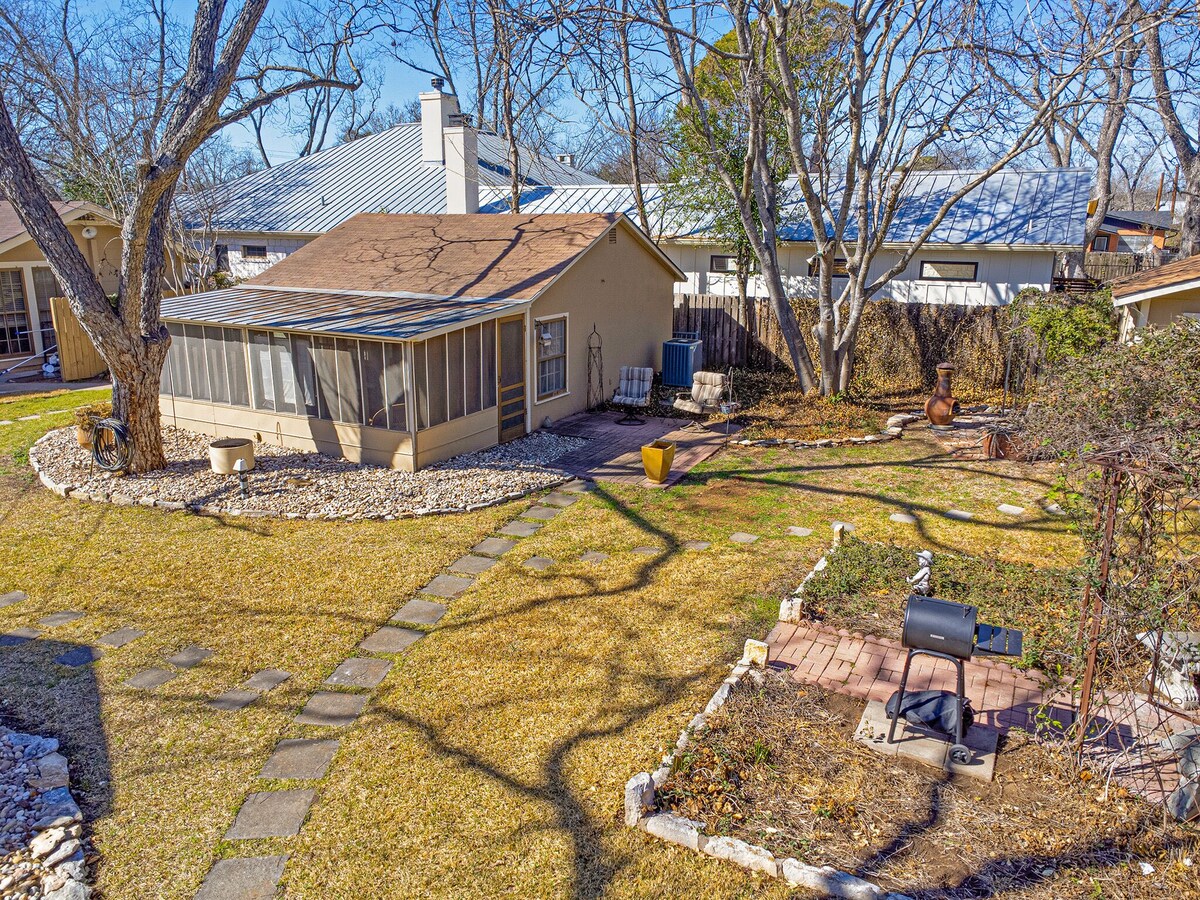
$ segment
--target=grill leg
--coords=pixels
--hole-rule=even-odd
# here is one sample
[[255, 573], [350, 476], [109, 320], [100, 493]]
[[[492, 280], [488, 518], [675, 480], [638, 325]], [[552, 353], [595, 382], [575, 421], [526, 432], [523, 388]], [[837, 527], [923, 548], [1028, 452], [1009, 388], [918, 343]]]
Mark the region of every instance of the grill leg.
[[967, 765], [972, 761], [973, 755], [971, 751], [964, 743], [965, 725], [963, 716], [965, 704], [965, 682], [964, 665], [962, 659], [954, 659], [957, 671], [957, 702], [958, 718], [956, 726], [956, 742], [949, 750], [949, 759], [958, 765]]
[[897, 703], [895, 711], [891, 718], [887, 740], [888, 744], [894, 743], [894, 733], [897, 721], [901, 713], [906, 686], [910, 668], [915, 652], [916, 651], [910, 650], [907, 655], [897, 696]]

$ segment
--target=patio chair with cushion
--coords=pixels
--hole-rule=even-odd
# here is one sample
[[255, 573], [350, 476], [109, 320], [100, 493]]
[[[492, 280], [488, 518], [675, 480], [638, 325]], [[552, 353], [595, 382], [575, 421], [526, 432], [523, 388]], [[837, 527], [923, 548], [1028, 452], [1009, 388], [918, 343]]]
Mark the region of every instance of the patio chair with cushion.
[[700, 415], [716, 412], [725, 398], [727, 386], [727, 376], [723, 373], [698, 371], [693, 374], [693, 384], [690, 392], [679, 392], [672, 406], [682, 411]]
[[619, 384], [612, 400], [613, 404], [625, 408], [625, 413], [616, 423], [625, 425], [643, 424], [644, 420], [636, 417], [633, 413], [634, 408], [645, 408], [649, 406], [654, 370], [649, 367], [620, 366]]

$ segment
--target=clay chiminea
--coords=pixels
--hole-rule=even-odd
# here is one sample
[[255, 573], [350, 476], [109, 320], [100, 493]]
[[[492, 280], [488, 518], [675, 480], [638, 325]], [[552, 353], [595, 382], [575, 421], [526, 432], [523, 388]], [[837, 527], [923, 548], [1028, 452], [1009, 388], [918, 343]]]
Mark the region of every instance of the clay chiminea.
[[925, 413], [931, 425], [938, 427], [945, 427], [950, 426], [958, 409], [958, 402], [951, 394], [951, 376], [956, 368], [950, 363], [941, 363], [937, 365], [938, 379], [934, 392], [925, 405]]

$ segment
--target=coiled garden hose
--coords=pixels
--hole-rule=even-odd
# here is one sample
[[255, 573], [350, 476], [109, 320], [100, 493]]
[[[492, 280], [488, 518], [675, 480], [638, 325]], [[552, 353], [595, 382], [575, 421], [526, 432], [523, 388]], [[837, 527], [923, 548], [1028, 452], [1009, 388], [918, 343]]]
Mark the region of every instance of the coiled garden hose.
[[121, 420], [114, 418], [106, 418], [95, 423], [92, 440], [92, 454], [95, 464], [103, 470], [114, 472], [127, 468], [129, 461], [129, 440], [126, 426]]

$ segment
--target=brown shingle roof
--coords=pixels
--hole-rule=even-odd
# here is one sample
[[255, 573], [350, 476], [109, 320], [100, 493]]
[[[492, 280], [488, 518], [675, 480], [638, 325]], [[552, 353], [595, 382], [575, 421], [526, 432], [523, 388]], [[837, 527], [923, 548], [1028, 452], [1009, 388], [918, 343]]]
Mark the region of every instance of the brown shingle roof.
[[345, 291], [409, 292], [449, 297], [532, 299], [620, 218], [618, 214], [538, 215], [481, 214], [467, 215], [417, 215], [359, 214], [329, 231], [249, 281], [253, 285]]
[[[0, 244], [23, 234], [27, 231], [19, 218], [12, 204], [6, 201], [0, 201]], [[52, 204], [61, 216], [83, 204], [77, 202], [61, 202], [57, 201]]]
[[1114, 300], [1152, 290], [1200, 280], [1200, 255], [1183, 259], [1152, 269], [1115, 279], [1111, 285]]

